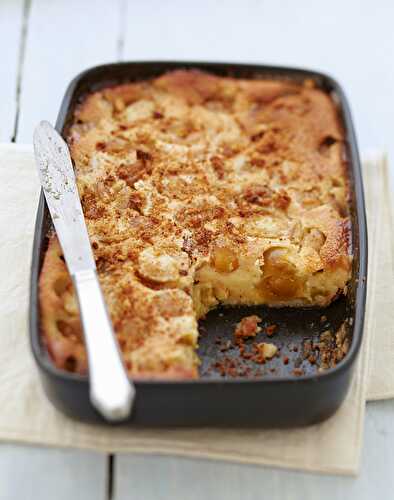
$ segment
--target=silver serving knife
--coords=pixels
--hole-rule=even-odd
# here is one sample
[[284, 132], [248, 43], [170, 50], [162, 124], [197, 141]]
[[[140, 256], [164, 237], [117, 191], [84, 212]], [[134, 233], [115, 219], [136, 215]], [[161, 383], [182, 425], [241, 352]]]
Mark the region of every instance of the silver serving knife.
[[108, 420], [113, 421], [122, 420], [129, 415], [135, 395], [135, 389], [126, 374], [99, 283], [94, 260], [78, 192], [72, 163], [68, 147], [62, 138], [48, 122], [42, 121], [37, 127], [34, 133], [34, 149], [41, 183], [68, 269], [72, 277], [77, 294], [88, 356], [90, 389], [90, 399], [95, 408]]

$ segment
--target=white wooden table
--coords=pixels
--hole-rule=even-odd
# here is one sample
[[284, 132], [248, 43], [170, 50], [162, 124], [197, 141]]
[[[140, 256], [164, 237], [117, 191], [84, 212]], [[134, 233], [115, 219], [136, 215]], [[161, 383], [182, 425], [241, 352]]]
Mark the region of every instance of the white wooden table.
[[[361, 149], [385, 148], [394, 159], [393, 121], [394, 117], [394, 29], [394, 3], [390, 1], [292, 0], [174, 1], [146, 0], [0, 0], [0, 141], [31, 142], [33, 126], [42, 118], [54, 121], [65, 89], [71, 78], [83, 69], [101, 63], [120, 60], [182, 59], [262, 62], [310, 67], [329, 72], [342, 83], [351, 101]], [[78, 500], [124, 499], [229, 500], [266, 498], [271, 500], [294, 499], [394, 499], [394, 429], [393, 425], [394, 401], [368, 403], [361, 474], [358, 478], [328, 477], [254, 467], [180, 458], [121, 455], [113, 457], [93, 453], [0, 444], [0, 499]]]

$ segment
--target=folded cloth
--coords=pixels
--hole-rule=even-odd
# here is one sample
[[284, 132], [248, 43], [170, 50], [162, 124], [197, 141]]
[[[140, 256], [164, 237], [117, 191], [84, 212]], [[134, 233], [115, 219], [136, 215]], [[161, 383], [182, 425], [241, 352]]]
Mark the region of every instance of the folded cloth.
[[390, 335], [393, 322], [392, 230], [388, 207], [387, 166], [381, 155], [365, 162], [364, 167], [370, 234], [370, 260], [368, 300], [364, 341], [349, 392], [344, 403], [335, 415], [321, 424], [294, 430], [206, 429], [133, 429], [83, 424], [67, 418], [54, 409], [44, 395], [29, 347], [27, 329], [28, 285], [33, 228], [38, 196], [38, 183], [31, 146], [3, 145], [0, 149], [0, 184], [2, 188], [2, 210], [0, 214], [0, 228], [3, 235], [0, 250], [0, 360], [2, 368], [0, 376], [0, 440], [53, 446], [82, 448], [106, 452], [132, 452], [158, 454], [169, 454], [268, 465], [328, 473], [353, 474], [357, 471], [361, 447], [366, 395], [372, 399], [394, 396], [394, 343]]
[[[370, 375], [368, 379], [367, 400], [375, 400], [393, 398], [394, 394], [394, 285], [394, 231], [392, 195], [390, 191], [390, 184], [387, 157], [382, 157], [378, 166], [374, 160], [379, 157], [374, 152], [369, 155], [365, 155], [365, 163], [367, 167], [363, 169], [368, 225], [369, 249], [368, 307], [375, 312], [370, 319], [371, 323], [368, 327], [373, 337], [373, 347], [370, 351], [369, 362]], [[374, 251], [378, 258], [373, 256]]]

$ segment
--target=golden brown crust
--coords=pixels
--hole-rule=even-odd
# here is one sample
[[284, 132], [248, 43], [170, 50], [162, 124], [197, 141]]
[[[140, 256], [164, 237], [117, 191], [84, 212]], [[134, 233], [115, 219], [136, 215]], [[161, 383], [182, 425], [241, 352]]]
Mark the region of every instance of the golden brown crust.
[[85, 372], [87, 367], [86, 355], [82, 339], [82, 332], [76, 299], [73, 289], [72, 283], [64, 262], [61, 257], [62, 253], [58, 240], [53, 235], [49, 241], [49, 245], [45, 256], [39, 284], [39, 296], [42, 312], [42, 329], [45, 334], [44, 339], [51, 355], [58, 367], [78, 372]]
[[[196, 71], [172, 71], [151, 81], [120, 85], [90, 94], [77, 109], [68, 139], [75, 165], [79, 190], [102, 286], [129, 373], [134, 377], [197, 378], [197, 319], [218, 304], [267, 304], [273, 306], [327, 306], [344, 288], [350, 276], [348, 195], [343, 146], [343, 134], [335, 106], [329, 96], [308, 82], [301, 86], [293, 82], [223, 78]], [[40, 298], [44, 336], [56, 365], [79, 372], [86, 371], [86, 361], [75, 298], [56, 237], [52, 235], [40, 279]]]

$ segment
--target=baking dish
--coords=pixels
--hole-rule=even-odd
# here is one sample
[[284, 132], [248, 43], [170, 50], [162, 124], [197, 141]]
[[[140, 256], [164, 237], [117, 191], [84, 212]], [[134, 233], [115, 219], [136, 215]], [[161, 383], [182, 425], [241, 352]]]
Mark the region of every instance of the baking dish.
[[[134, 410], [128, 422], [133, 425], [186, 426], [205, 425], [290, 427], [311, 424], [328, 418], [340, 406], [348, 389], [354, 364], [362, 339], [366, 289], [367, 241], [364, 202], [360, 166], [355, 136], [347, 102], [339, 85], [328, 76], [313, 71], [252, 65], [190, 62], [141, 62], [106, 65], [93, 68], [81, 74], [70, 84], [60, 110], [56, 126], [60, 133], [66, 134], [75, 107], [83, 95], [104, 86], [153, 77], [171, 69], [182, 68], [196, 68], [220, 75], [248, 78], [271, 78], [301, 81], [307, 78], [315, 81], [318, 86], [331, 93], [338, 106], [345, 132], [351, 196], [352, 247], [354, 256], [352, 275], [347, 294], [325, 309], [269, 309], [265, 307], [243, 307], [218, 309], [211, 312], [201, 324], [206, 333], [200, 339], [199, 356], [202, 361], [200, 379], [192, 381], [136, 381], [137, 396]], [[87, 421], [101, 421], [100, 417], [89, 403], [87, 378], [58, 370], [52, 363], [41, 340], [38, 300], [38, 280], [51, 223], [43, 196], [41, 196], [37, 216], [32, 262], [30, 308], [30, 334], [32, 349], [39, 368], [45, 391], [54, 405], [69, 416]], [[222, 339], [231, 338], [235, 323], [245, 316], [257, 313], [263, 317], [266, 324], [277, 324], [275, 342], [289, 359], [286, 366], [279, 357], [273, 360], [263, 376], [256, 378], [223, 378], [211, 373], [209, 367], [222, 356], [221, 345], [215, 341], [219, 335]], [[346, 321], [351, 344], [347, 355], [336, 367], [320, 372], [302, 356], [309, 339], [317, 341], [321, 333], [328, 328], [335, 331]], [[238, 356], [233, 349], [226, 356]], [[301, 365], [303, 370], [302, 376], [296, 371]]]

